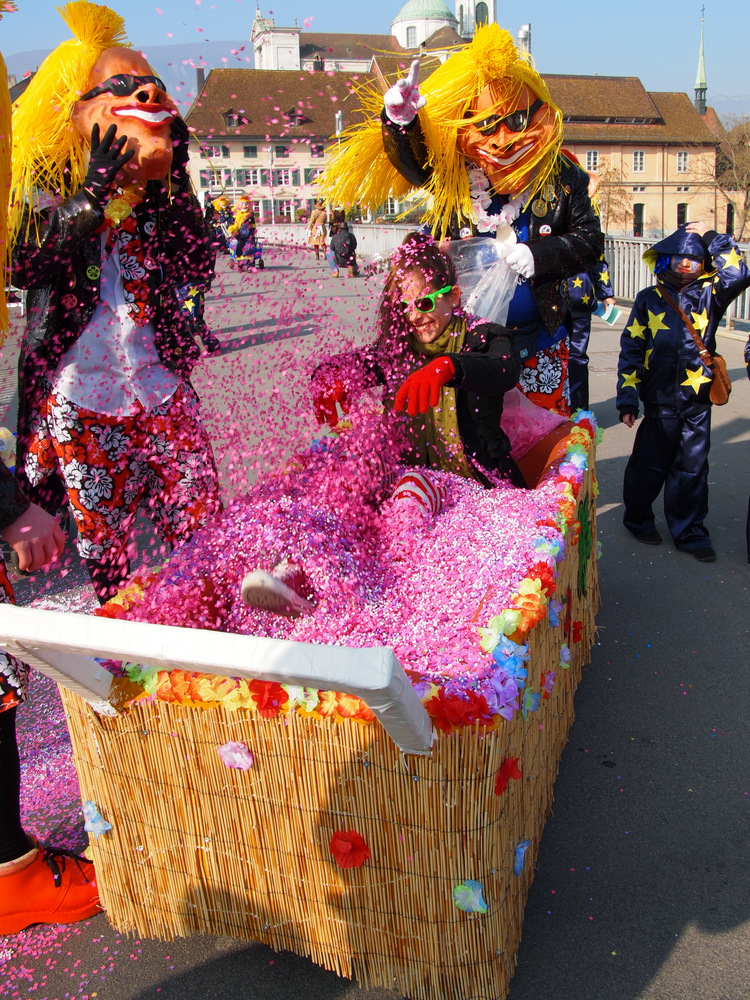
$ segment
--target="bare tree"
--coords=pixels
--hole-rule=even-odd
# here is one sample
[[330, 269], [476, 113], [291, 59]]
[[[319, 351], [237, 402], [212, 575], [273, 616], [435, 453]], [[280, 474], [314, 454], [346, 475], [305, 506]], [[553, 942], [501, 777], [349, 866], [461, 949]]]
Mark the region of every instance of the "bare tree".
[[727, 200], [735, 206], [735, 237], [739, 242], [750, 236], [750, 116], [745, 115], [741, 116], [728, 116], [725, 125], [725, 133], [721, 140], [717, 158], [716, 181], [718, 187]]
[[599, 183], [598, 192], [602, 230], [607, 234], [612, 228], [628, 229], [632, 221], [632, 196], [624, 183], [622, 167], [613, 165], [607, 156], [601, 158], [597, 173]]

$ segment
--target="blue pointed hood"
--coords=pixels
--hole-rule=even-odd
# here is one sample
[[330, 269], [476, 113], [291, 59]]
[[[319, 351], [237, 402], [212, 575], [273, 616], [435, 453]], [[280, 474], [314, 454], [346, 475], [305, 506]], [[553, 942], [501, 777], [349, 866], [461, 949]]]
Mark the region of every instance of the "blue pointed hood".
[[713, 271], [713, 262], [703, 241], [697, 233], [687, 232], [684, 225], [643, 253], [643, 260], [651, 271], [655, 273], [656, 263], [661, 255], [675, 255], [690, 256], [703, 260], [705, 272]]

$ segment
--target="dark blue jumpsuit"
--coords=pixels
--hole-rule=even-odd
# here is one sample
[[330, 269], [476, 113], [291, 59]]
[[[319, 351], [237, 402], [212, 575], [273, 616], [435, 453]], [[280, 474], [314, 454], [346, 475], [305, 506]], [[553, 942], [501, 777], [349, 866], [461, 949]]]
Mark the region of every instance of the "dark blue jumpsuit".
[[[643, 403], [644, 417], [637, 429], [634, 445], [624, 476], [624, 525], [638, 536], [655, 531], [653, 503], [664, 486], [664, 514], [676, 548], [688, 552], [712, 546], [704, 521], [708, 510], [708, 463], [711, 411], [709, 393], [712, 371], [702, 362], [696, 343], [677, 312], [663, 299], [660, 282], [639, 292], [622, 336], [618, 368], [616, 405], [621, 414], [638, 414], [639, 399]], [[682, 228], [644, 253], [644, 260], [652, 267], [661, 254], [674, 254], [704, 257], [706, 272], [679, 291], [667, 286], [670, 295], [689, 317], [710, 353], [716, 353], [716, 329], [729, 303], [750, 285], [750, 272], [732, 236], [707, 232], [703, 238]]]

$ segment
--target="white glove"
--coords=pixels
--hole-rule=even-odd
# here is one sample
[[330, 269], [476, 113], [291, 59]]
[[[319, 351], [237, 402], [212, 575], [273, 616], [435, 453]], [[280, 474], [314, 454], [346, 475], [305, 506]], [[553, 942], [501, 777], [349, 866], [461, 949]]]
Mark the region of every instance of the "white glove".
[[506, 255], [505, 259], [506, 263], [523, 278], [528, 279], [532, 278], [535, 273], [535, 266], [533, 256], [531, 251], [527, 244], [519, 243]]
[[406, 77], [397, 81], [386, 93], [384, 98], [385, 110], [387, 117], [396, 124], [403, 126], [410, 124], [417, 115], [418, 111], [426, 105], [426, 99], [420, 93], [418, 88], [419, 66], [419, 59], [415, 59], [412, 63]]

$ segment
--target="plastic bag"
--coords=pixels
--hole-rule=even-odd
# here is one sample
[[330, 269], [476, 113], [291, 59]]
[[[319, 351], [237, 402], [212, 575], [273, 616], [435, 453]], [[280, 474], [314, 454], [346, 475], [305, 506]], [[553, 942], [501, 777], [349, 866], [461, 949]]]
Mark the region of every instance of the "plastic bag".
[[518, 274], [504, 262], [510, 243], [502, 239], [472, 238], [451, 242], [448, 249], [456, 267], [458, 283], [463, 293], [463, 305], [467, 310], [483, 319], [502, 325], [506, 322], [510, 303], [518, 283]]

